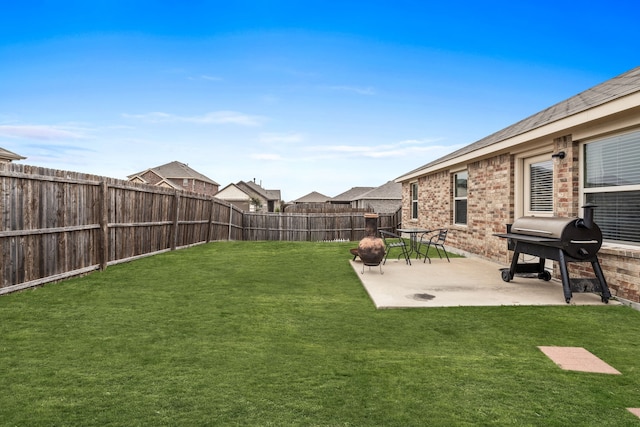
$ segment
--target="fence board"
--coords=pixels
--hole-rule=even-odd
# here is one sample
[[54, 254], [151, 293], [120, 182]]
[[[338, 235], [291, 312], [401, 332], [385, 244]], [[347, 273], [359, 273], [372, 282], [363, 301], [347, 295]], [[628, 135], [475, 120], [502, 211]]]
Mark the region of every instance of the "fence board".
[[[252, 241], [263, 240], [309, 241], [360, 240], [365, 236], [365, 223], [364, 214], [360, 212], [342, 213], [309, 213], [305, 214], [293, 213], [266, 213], [244, 212], [244, 219], [243, 226], [244, 232], [243, 239]], [[390, 225], [398, 222], [398, 213], [393, 214], [379, 214], [379, 229], [394, 231], [396, 227]]]

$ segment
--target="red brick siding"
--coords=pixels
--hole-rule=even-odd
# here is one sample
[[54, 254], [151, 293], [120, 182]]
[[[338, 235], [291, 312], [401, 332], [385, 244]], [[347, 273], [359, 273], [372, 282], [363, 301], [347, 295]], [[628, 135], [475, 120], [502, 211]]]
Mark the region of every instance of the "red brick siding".
[[566, 217], [578, 217], [580, 205], [579, 194], [579, 143], [573, 143], [570, 135], [554, 139], [554, 153], [558, 153], [564, 151], [566, 156], [564, 159], [556, 158], [554, 161], [554, 178], [555, 186], [554, 215]]
[[186, 191], [212, 196], [218, 192], [218, 186], [202, 181], [191, 179], [186, 179], [186, 184], [184, 186], [185, 180], [181, 178], [171, 179], [170, 180], [173, 184]]
[[[621, 297], [636, 302], [640, 302], [640, 249], [634, 249], [622, 250], [605, 247], [599, 251], [598, 256], [607, 283], [610, 288], [612, 295]], [[570, 277], [584, 277], [593, 278], [594, 274], [590, 263], [570, 263]], [[554, 272], [558, 267], [554, 266]]]
[[452, 246], [489, 258], [499, 258], [502, 262], [507, 256], [505, 242], [493, 236], [493, 233], [504, 232], [506, 223], [512, 222], [513, 200], [513, 161], [510, 155], [503, 155], [471, 163], [468, 168], [468, 225], [462, 226], [453, 224], [453, 173], [448, 170], [435, 173], [418, 179], [419, 204], [417, 221], [410, 218], [410, 183], [403, 184], [403, 226], [414, 226], [432, 229], [447, 227], [450, 231], [447, 238]]
[[506, 232], [506, 224], [513, 222], [512, 214], [513, 210], [513, 161], [512, 156], [506, 154], [475, 162], [469, 165], [468, 224], [466, 230], [468, 234], [467, 239], [470, 244], [471, 252], [479, 254], [485, 258], [505, 260], [507, 255], [505, 241], [492, 235], [496, 233]]
[[[505, 224], [514, 222], [514, 192], [515, 160], [512, 154], [504, 154], [468, 163], [468, 225], [462, 226], [453, 224], [453, 174], [449, 169], [417, 178], [419, 197], [418, 220], [411, 220], [410, 182], [403, 183], [403, 215], [402, 222], [404, 227], [446, 228], [450, 230], [447, 240], [449, 245], [508, 266], [512, 255], [506, 248], [506, 241], [492, 235], [506, 231]], [[580, 186], [579, 155], [580, 145], [568, 135], [554, 140], [554, 153], [565, 151], [565, 159], [554, 158], [554, 176], [555, 188], [554, 215], [575, 217], [580, 215], [581, 201], [579, 191]], [[636, 302], [640, 302], [640, 249], [625, 249], [606, 247], [601, 249], [598, 255], [604, 274], [612, 294]], [[590, 263], [569, 263], [570, 277], [595, 277]], [[554, 261], [554, 278], [560, 278], [558, 264]]]
[[154, 185], [158, 184], [162, 179], [156, 174], [150, 171], [148, 171], [141, 175], [141, 177], [148, 183]]

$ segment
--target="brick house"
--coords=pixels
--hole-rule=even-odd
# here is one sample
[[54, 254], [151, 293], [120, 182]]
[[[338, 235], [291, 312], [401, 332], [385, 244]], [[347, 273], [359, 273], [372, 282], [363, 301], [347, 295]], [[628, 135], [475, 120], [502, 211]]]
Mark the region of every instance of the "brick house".
[[397, 211], [402, 205], [402, 185], [393, 181], [389, 181], [378, 187], [353, 187], [345, 192], [328, 200], [329, 204], [347, 206], [353, 208], [370, 209], [374, 212], [381, 213], [392, 213]]
[[174, 161], [169, 163], [142, 171], [128, 176], [129, 181], [182, 190], [212, 196], [218, 192], [219, 184], [189, 167], [188, 165], [177, 161]]
[[[640, 303], [640, 112], [640, 66], [531, 116], [465, 147], [398, 177], [395, 181], [402, 184], [403, 227], [449, 228], [448, 244], [457, 249], [508, 265], [510, 258], [505, 241], [492, 234], [505, 232], [505, 225], [525, 215], [581, 217], [584, 203], [593, 203], [599, 206], [595, 211], [595, 222], [602, 228], [604, 243], [598, 255], [613, 295]], [[571, 263], [571, 274], [592, 273], [589, 264]], [[557, 263], [553, 262], [554, 276], [559, 277]]]
[[276, 212], [280, 211], [282, 207], [281, 194], [281, 190], [269, 190], [264, 188], [254, 181], [241, 181], [235, 184], [230, 184], [221, 190], [216, 194], [216, 198], [224, 200], [242, 210], [252, 212]]
[[348, 208], [351, 207], [356, 208], [356, 199], [362, 195], [374, 189], [376, 187], [353, 187], [348, 190], [334, 197], [327, 200], [327, 203], [334, 205], [343, 206]]
[[360, 195], [354, 198], [354, 207], [363, 208], [371, 207], [375, 213], [395, 213], [402, 207], [402, 185], [393, 181], [389, 181], [382, 185]]

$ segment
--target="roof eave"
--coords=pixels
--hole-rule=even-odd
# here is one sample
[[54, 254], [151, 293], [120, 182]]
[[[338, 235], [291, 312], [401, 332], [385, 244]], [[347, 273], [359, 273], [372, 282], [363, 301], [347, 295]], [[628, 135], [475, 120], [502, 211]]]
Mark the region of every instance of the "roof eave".
[[639, 91], [611, 101], [577, 113], [519, 134], [455, 157], [444, 156], [442, 161], [437, 160], [397, 178], [393, 181], [401, 183], [415, 179], [421, 176], [441, 170], [448, 169], [475, 159], [508, 150], [513, 147], [526, 142], [556, 134], [560, 135], [569, 133], [578, 126], [616, 114], [640, 105], [640, 91]]

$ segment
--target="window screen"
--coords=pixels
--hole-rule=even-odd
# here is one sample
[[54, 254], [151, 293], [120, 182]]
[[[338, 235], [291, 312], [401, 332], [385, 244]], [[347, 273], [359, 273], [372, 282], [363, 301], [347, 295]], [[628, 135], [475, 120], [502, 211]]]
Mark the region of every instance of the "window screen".
[[585, 188], [610, 187], [629, 185], [640, 185], [640, 131], [615, 137], [585, 145]]
[[584, 185], [585, 201], [599, 206], [594, 210], [594, 220], [602, 230], [604, 239], [632, 244], [640, 245], [640, 219], [638, 215], [640, 207], [640, 131], [637, 131], [584, 144]]

